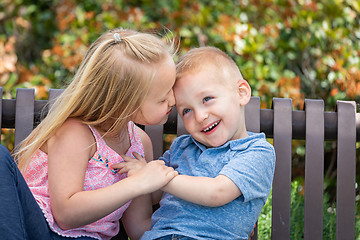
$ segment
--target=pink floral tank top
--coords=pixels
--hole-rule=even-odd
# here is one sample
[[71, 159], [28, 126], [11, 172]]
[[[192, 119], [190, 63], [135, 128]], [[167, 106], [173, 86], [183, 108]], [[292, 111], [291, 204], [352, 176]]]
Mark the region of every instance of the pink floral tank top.
[[[130, 201], [117, 210], [103, 218], [95, 222], [82, 227], [68, 230], [62, 230], [56, 223], [52, 214], [51, 209], [48, 187], [48, 156], [39, 149], [34, 155], [28, 168], [25, 174], [25, 178], [37, 202], [42, 210], [49, 225], [52, 230], [62, 236], [71, 237], [88, 236], [97, 239], [110, 239], [119, 232], [119, 220], [129, 205]], [[89, 126], [96, 140], [97, 148], [96, 152], [89, 161], [85, 175], [84, 190], [93, 190], [106, 187], [126, 178], [126, 174], [117, 174], [114, 170], [109, 167], [113, 164], [124, 161], [119, 154], [118, 154], [107, 145], [102, 137], [93, 127]], [[128, 122], [128, 129], [131, 146], [125, 155], [132, 156], [132, 152], [137, 152], [144, 156], [144, 149], [139, 135], [133, 122]]]

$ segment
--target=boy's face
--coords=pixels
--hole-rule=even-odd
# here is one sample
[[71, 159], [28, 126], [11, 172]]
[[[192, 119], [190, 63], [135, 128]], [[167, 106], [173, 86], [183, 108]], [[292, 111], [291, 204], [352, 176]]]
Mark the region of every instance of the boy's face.
[[[188, 132], [198, 141], [208, 147], [215, 147], [220, 146], [230, 140], [242, 138], [247, 136], [244, 119], [244, 110], [243, 106], [249, 101], [251, 94], [251, 88], [245, 80], [233, 81], [230, 79], [224, 79], [220, 77], [213, 68], [207, 67], [195, 73], [187, 73], [175, 82], [174, 92], [177, 110], [181, 117]], [[232, 77], [239, 79], [236, 75]]]

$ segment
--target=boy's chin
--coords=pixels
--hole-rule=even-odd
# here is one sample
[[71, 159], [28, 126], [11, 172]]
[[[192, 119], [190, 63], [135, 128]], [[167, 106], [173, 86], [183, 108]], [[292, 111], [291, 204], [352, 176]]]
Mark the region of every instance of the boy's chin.
[[226, 143], [226, 141], [224, 142], [205, 142], [199, 139], [199, 141], [197, 138], [196, 140], [208, 148], [220, 147], [221, 146]]

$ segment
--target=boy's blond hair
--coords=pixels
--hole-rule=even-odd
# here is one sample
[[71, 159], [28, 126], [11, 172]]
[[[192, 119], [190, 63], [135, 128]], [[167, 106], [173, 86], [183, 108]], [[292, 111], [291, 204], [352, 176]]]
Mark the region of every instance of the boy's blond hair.
[[[168, 44], [155, 34], [145, 33], [119, 28], [107, 32], [100, 36], [89, 48], [72, 81], [56, 101], [45, 118], [15, 150], [15, 158], [18, 162], [19, 168], [23, 173], [26, 169], [32, 156], [68, 118], [76, 118], [85, 124], [100, 127], [109, 125], [109, 129], [104, 129], [109, 136], [115, 134], [126, 126], [130, 118], [141, 106], [150, 88], [157, 70], [157, 64], [176, 53], [174, 41]], [[118, 33], [118, 39], [114, 38], [114, 33]]]
[[198, 72], [206, 67], [213, 67], [219, 69], [218, 73], [221, 74], [220, 76], [227, 78], [227, 77], [232, 76], [232, 77], [237, 76], [241, 79], [243, 79], [242, 75], [238, 67], [232, 58], [225, 53], [219, 49], [215, 47], [205, 46], [207, 47], [203, 47], [195, 48], [190, 50], [181, 57], [178, 61], [176, 65], [176, 79], [180, 79], [182, 77], [186, 74], [190, 74]]

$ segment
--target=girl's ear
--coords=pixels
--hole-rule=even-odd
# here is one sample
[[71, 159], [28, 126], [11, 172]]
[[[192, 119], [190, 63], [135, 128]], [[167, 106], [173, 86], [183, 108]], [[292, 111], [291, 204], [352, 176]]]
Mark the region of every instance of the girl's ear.
[[240, 95], [240, 103], [243, 107], [244, 106], [250, 101], [251, 95], [251, 88], [247, 81], [243, 79], [242, 79], [237, 82], [239, 97]]

